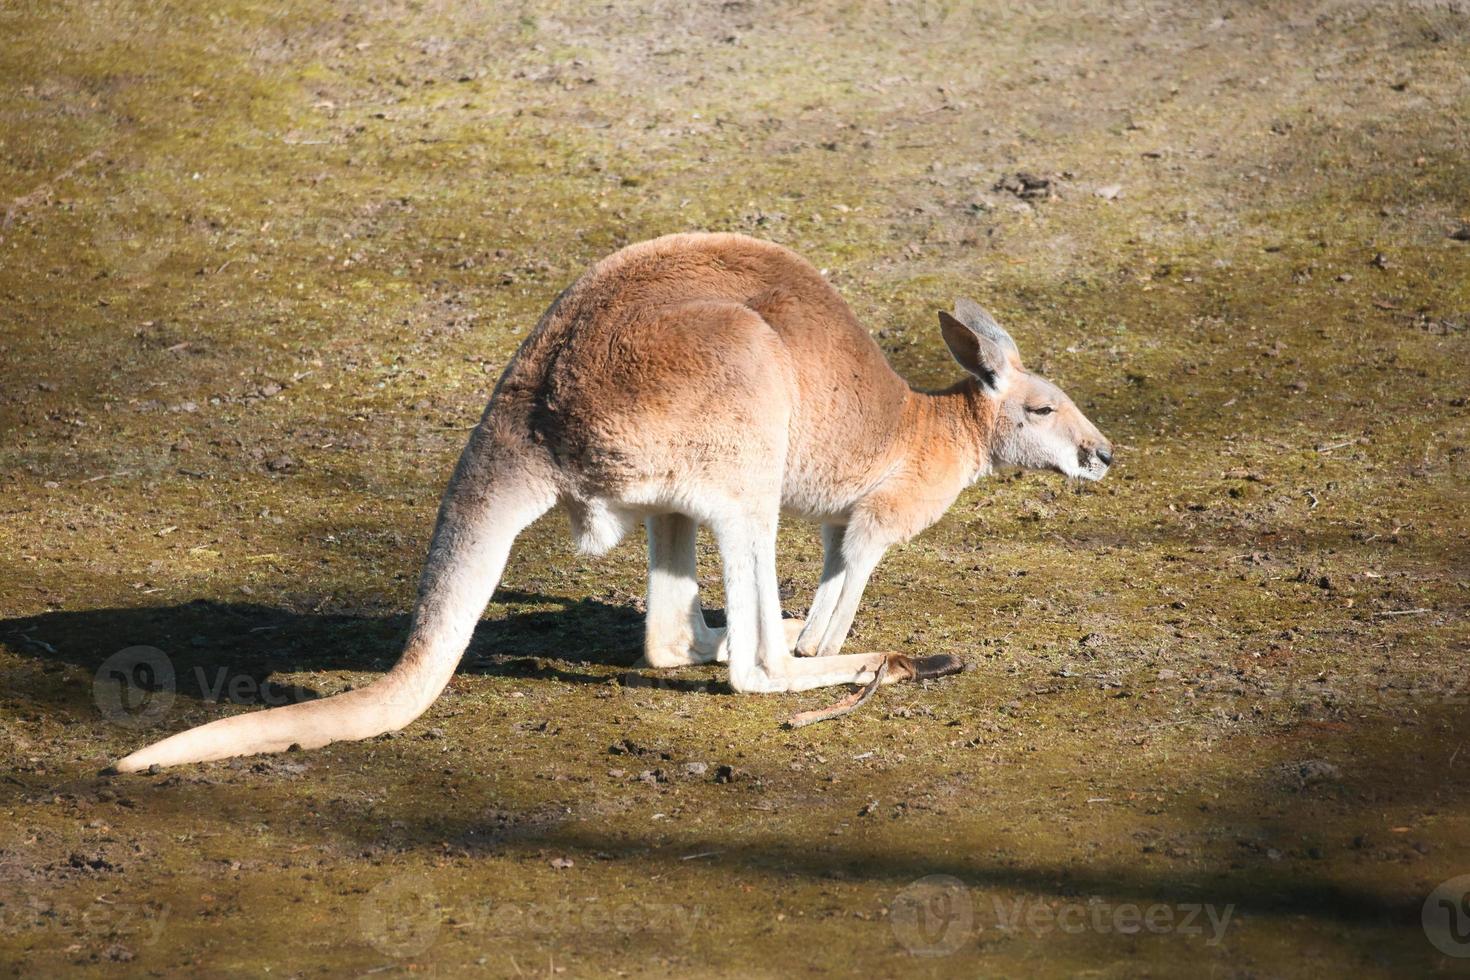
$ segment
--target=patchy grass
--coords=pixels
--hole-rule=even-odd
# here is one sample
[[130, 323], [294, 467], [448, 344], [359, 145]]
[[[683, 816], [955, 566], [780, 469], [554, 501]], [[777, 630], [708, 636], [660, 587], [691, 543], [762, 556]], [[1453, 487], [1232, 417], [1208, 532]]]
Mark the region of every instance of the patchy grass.
[[[1467, 13], [1453, 4], [1033, 5], [982, 10], [939, 2], [661, 4], [226, 3], [199, 10], [141, 1], [7, 7], [0, 134], [0, 515], [0, 734], [12, 766], [0, 786], [0, 961], [25, 974], [76, 968], [181, 971], [724, 974], [1163, 974], [1417, 974], [1454, 968], [1420, 929], [1420, 905], [1438, 882], [1470, 870], [1465, 704], [1470, 245], [1447, 235], [1469, 219]], [[826, 696], [733, 698], [713, 671], [655, 678], [629, 671], [640, 643], [641, 540], [594, 561], [572, 555], [560, 517], [526, 533], [460, 674], [426, 718], [396, 738], [110, 781], [96, 769], [154, 735], [255, 704], [360, 685], [396, 657], [439, 490], [502, 365], [553, 295], [587, 263], [627, 242], [686, 228], [741, 230], [791, 244], [825, 268], [909, 379], [936, 386], [955, 374], [933, 332], [933, 310], [963, 292], [985, 302], [1121, 448], [1113, 476], [1079, 492], [1043, 475], [994, 479], [965, 494], [944, 522], [889, 557], [872, 581], [853, 645], [961, 652], [977, 669], [932, 687], [891, 689], [861, 714], [819, 728], [783, 733], [779, 719]], [[111, 725], [94, 703], [94, 674], [110, 654], [141, 643], [167, 652], [178, 694], [152, 733]], [[799, 613], [821, 564], [814, 533], [783, 528], [782, 574]], [[959, 902], [915, 924], [914, 883], [938, 874], [960, 882]], [[994, 185], [1018, 169], [1052, 178], [1057, 197], [1026, 202]], [[1221, 930], [1184, 928], [1185, 907], [1231, 909]], [[1129, 907], [1171, 914], [1132, 931]], [[708, 601], [720, 604], [717, 563], [707, 552]]]

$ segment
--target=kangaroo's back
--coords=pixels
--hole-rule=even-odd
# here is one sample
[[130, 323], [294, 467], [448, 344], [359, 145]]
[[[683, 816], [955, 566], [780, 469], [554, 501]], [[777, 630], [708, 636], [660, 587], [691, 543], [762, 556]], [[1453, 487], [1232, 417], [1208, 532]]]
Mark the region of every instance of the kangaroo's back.
[[790, 370], [792, 411], [786, 463], [794, 498], [789, 502], [795, 511], [821, 510], [824, 484], [848, 486], [868, 480], [897, 434], [908, 390], [842, 298], [811, 264], [785, 247], [736, 234], [675, 234], [630, 246], [597, 263], [556, 300], [516, 358], [502, 385], [502, 402], [521, 401], [523, 409], [558, 429], [584, 438], [613, 407], [624, 404], [641, 413], [660, 402], [687, 412], [697, 403], [705, 416], [718, 407], [732, 330], [753, 329], [774, 334], [775, 350], [754, 355], [772, 370]]
[[533, 348], [557, 347], [598, 337], [625, 336], [670, 306], [702, 302], [723, 302], [746, 306], [758, 312], [799, 359], [811, 354], [836, 356], [816, 357], [808, 367], [815, 373], [846, 368], [873, 372], [898, 382], [878, 349], [836, 290], [804, 258], [781, 246], [739, 234], [687, 233], [665, 236], [626, 247], [595, 264], [555, 301], [538, 327]]

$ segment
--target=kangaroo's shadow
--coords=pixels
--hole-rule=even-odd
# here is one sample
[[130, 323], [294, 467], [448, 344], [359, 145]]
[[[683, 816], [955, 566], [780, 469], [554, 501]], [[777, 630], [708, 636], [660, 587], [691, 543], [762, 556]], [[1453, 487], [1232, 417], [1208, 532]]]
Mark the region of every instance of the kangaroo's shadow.
[[[62, 683], [47, 682], [44, 676], [77, 667], [97, 676], [116, 654], [133, 647], [154, 648], [168, 659], [176, 695], [206, 701], [272, 705], [314, 699], [324, 693], [308, 687], [287, 687], [269, 680], [275, 674], [327, 670], [386, 670], [396, 661], [407, 632], [408, 616], [305, 612], [260, 604], [199, 600], [179, 605], [63, 611], [0, 620], [0, 644], [39, 662], [41, 677], [11, 685], [10, 700], [55, 707], [79, 706], [94, 693], [66, 677]], [[592, 598], [573, 600], [515, 591], [497, 592], [497, 603], [557, 608], [513, 610], [503, 619], [481, 621], [459, 668], [460, 673], [555, 679], [576, 683], [606, 684], [608, 671], [568, 669], [567, 664], [624, 669], [613, 677], [630, 687], [653, 683], [664, 689], [709, 690], [706, 683], [651, 674], [638, 667], [642, 651], [642, 621], [635, 609]]]

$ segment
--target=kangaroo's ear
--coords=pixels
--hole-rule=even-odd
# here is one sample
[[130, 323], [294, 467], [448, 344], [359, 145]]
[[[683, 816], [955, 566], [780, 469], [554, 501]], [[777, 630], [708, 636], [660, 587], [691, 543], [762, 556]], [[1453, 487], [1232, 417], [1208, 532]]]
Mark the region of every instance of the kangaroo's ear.
[[[969, 306], [980, 312], [991, 329], [979, 329], [968, 322], [943, 311], [938, 313], [941, 330], [946, 344], [957, 362], [993, 392], [998, 392], [1008, 385], [1011, 373], [1020, 363], [1013, 340], [982, 310], [971, 302]], [[964, 312], [966, 300], [957, 305], [957, 312]]]
[[972, 300], [962, 297], [955, 300], [955, 317], [975, 332], [1002, 347], [1017, 366], [1021, 361], [1017, 346], [1011, 337], [984, 308]]

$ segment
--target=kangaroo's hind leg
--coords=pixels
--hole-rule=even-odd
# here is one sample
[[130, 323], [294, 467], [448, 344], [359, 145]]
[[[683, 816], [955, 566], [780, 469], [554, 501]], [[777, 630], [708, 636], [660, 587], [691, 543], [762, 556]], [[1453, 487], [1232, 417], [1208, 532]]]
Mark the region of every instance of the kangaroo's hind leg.
[[659, 668], [709, 663], [723, 659], [723, 630], [712, 629], [706, 624], [699, 601], [696, 558], [697, 523], [683, 514], [662, 514], [646, 519], [649, 558], [644, 659], [647, 666]]
[[[649, 561], [644, 657], [645, 666], [664, 668], [728, 661], [724, 628], [707, 626], [698, 595], [696, 556], [697, 522], [682, 514], [666, 514], [648, 518], [645, 523], [648, 535]], [[799, 619], [785, 619], [783, 625], [786, 646], [792, 649], [806, 621]]]

